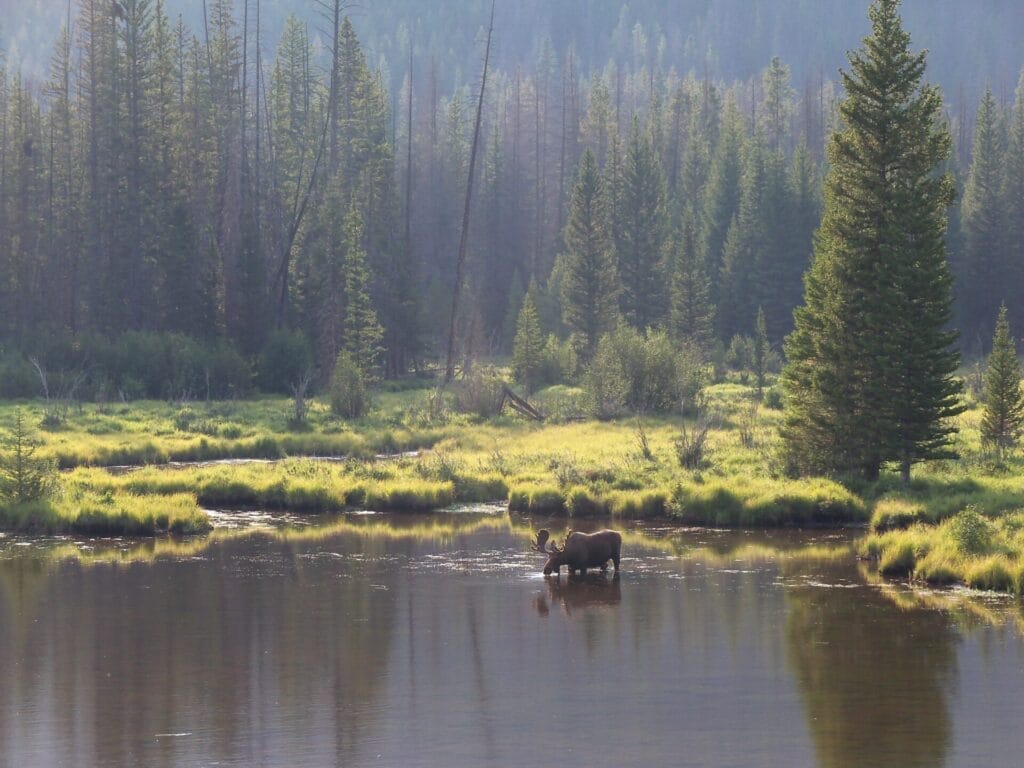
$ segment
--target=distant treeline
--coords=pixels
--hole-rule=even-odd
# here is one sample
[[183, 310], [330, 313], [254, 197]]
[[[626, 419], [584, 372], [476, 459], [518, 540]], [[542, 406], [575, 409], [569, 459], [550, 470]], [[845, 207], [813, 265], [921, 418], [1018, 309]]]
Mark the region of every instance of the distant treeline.
[[[370, 62], [339, 0], [327, 2], [314, 45], [309, 27], [291, 18], [271, 33], [256, 0], [236, 10], [231, 0], [209, 0], [206, 19], [197, 31], [171, 18], [160, 0], [80, 0], [72, 29], [62, 31], [45, 83], [31, 84], [16, 68], [0, 69], [0, 332], [5, 347], [41, 357], [44, 338], [130, 339], [137, 332], [197, 341], [204, 350], [231, 350], [243, 361], [256, 361], [282, 333], [297, 335], [324, 381], [343, 349], [395, 376], [436, 359], [444, 348], [472, 129], [471, 87], [443, 88], [448, 76], [417, 42], [389, 67], [411, 69], [399, 91], [389, 92], [390, 75]], [[466, 296], [457, 326], [461, 357], [509, 352], [523, 298], [531, 291], [543, 332], [565, 337], [574, 326], [566, 315], [570, 212], [583, 152], [589, 148], [607, 225], [619, 312], [635, 327], [661, 326], [675, 337], [727, 345], [734, 335], [753, 335], [759, 307], [773, 344], [790, 330], [820, 217], [825, 138], [837, 126], [834, 85], [817, 77], [795, 86], [785, 61], [768, 59], [757, 78], [729, 83], [663, 66], [641, 27], [630, 44], [647, 54], [586, 68], [571, 47], [560, 54], [542, 37], [531, 67], [494, 70], [489, 78], [470, 236]], [[963, 190], [949, 232], [963, 340], [988, 339], [1000, 300], [1007, 299], [1016, 326], [1024, 305], [1013, 301], [1024, 281], [1024, 97], [1009, 106], [986, 94], [973, 136], [961, 135], [960, 160], [951, 162]], [[280, 37], [274, 59], [266, 61], [256, 40]], [[474, 81], [479, 73], [463, 71], [457, 81]]]

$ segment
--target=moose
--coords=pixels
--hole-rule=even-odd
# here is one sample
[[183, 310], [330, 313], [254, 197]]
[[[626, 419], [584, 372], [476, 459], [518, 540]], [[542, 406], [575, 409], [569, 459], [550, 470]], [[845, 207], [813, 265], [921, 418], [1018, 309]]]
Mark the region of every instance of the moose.
[[548, 530], [541, 529], [533, 543], [533, 548], [549, 557], [543, 569], [544, 576], [553, 573], [560, 575], [561, 566], [566, 565], [570, 575], [577, 573], [585, 574], [588, 568], [599, 568], [604, 572], [610, 559], [617, 573], [619, 567], [622, 536], [619, 532], [612, 530], [602, 530], [594, 533], [570, 532], [561, 547], [549, 540], [550, 534]]

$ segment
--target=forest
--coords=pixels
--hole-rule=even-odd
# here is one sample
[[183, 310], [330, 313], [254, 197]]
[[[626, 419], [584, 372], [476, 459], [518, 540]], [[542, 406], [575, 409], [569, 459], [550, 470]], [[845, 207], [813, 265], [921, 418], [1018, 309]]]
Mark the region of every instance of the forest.
[[[51, 530], [204, 530], [211, 503], [311, 511], [356, 507], [421, 510], [507, 498], [510, 511], [577, 516], [667, 517], [694, 524], [779, 525], [870, 522], [877, 537], [911, 526], [982, 513], [995, 517], [1016, 508], [1015, 449], [1024, 424], [1013, 330], [1024, 323], [1017, 291], [1024, 280], [1024, 83], [1007, 91], [998, 55], [991, 58], [1001, 80], [962, 84], [954, 102], [927, 79], [936, 56], [913, 47], [895, 0], [873, 2], [866, 37], [831, 80], [802, 53], [793, 65], [775, 54], [753, 66], [709, 57], [699, 69], [675, 28], [643, 23], [649, 5], [596, 8], [587, 23], [616, 30], [602, 55], [585, 33], [524, 36], [504, 5], [453, 4], [451, 29], [409, 22], [393, 40], [368, 32], [387, 55], [364, 43], [343, 0], [320, 3], [301, 18], [263, 0], [211, 0], [176, 16], [170, 0], [81, 0], [63, 7], [62, 26], [45, 72], [30, 73], [11, 60], [0, 71], [0, 397], [28, 404], [6, 407], [6, 481], [9, 527]], [[281, 466], [107, 476], [87, 467], [223, 460], [286, 460]], [[693, 33], [719, 42], [731, 3], [711, 3]], [[988, 530], [986, 553], [1016, 551], [1015, 527]], [[287, 463], [304, 456], [347, 457], [341, 473]], [[904, 541], [871, 554], [905, 569]], [[460, 56], [432, 41], [468, 33]], [[374, 457], [418, 453], [385, 470]], [[1024, 584], [1010, 562], [1002, 588]], [[969, 482], [951, 490], [950, 461]], [[60, 494], [48, 470], [69, 469]]]
[[[282, 15], [280, 3], [211, 1], [205, 13], [182, 18], [163, 0], [118, 3], [96, 0], [69, 5], [46, 72], [29, 75], [13, 60], [0, 71], [0, 236], [3, 367], [0, 395], [32, 395], [39, 387], [28, 357], [51, 370], [90, 369], [91, 394], [158, 397], [286, 389], [309, 368], [323, 385], [359, 323], [381, 329], [365, 363], [389, 379], [428, 368], [445, 354], [482, 42], [469, 40], [457, 65], [404, 31], [404, 48], [391, 40], [386, 64], [360, 40], [341, 0], [318, 10], [312, 24]], [[459, 358], [465, 361], [510, 353], [519, 309], [530, 292], [542, 334], [566, 339], [575, 328], [564, 305], [573, 193], [587, 149], [593, 157], [586, 176], [605, 190], [609, 242], [616, 258], [618, 310], [638, 330], [656, 326], [723, 359], [735, 337], [753, 337], [760, 307], [769, 341], [778, 348], [792, 324], [820, 215], [826, 137], [838, 124], [838, 84], [799, 61], [800, 81], [784, 58], [767, 58], [756, 67], [677, 70], [673, 35], [636, 23], [624, 41], [625, 6], [606, 56], [546, 37], [520, 43], [521, 24], [495, 28], [496, 49], [536, 50], [532, 60], [503, 69], [497, 54], [485, 95], [466, 261], [465, 293], [455, 327]], [[946, 241], [956, 277], [956, 326], [968, 357], [985, 352], [1000, 301], [1007, 300], [1013, 325], [1024, 319], [1013, 298], [1020, 275], [1024, 188], [1024, 106], [1018, 90], [1001, 94], [972, 82], [955, 111], [943, 108], [957, 147], [946, 163], [958, 186]], [[182, 358], [183, 375], [148, 378], [128, 363], [158, 346]], [[250, 364], [281, 349], [298, 348], [296, 370], [247, 376]], [[485, 8], [472, 23], [460, 9], [461, 27], [485, 25]]]
[[599, 765], [975, 767], [1020, 762], [1024, 647], [1024, 163], [1024, 3], [1004, 0], [0, 0], [0, 765], [369, 766]]

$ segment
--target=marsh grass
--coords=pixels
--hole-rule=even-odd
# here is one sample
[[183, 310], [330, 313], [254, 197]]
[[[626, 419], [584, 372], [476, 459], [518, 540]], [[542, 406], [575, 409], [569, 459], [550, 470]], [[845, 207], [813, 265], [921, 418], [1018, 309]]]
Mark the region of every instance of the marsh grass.
[[860, 543], [859, 555], [877, 561], [879, 573], [886, 576], [902, 576], [936, 585], [959, 583], [978, 589], [1021, 593], [1024, 588], [1024, 512], [1007, 513], [991, 518], [985, 516], [975, 507], [968, 507], [935, 526], [917, 523], [906, 529], [872, 533]]
[[150, 536], [163, 533], [190, 534], [204, 533], [211, 528], [208, 516], [199, 508], [194, 494], [178, 493], [156, 496], [141, 496], [124, 491], [99, 493], [78, 488], [59, 500], [47, 502], [35, 502], [0, 508], [0, 527], [6, 530], [37, 534], [72, 534], [110, 536]]
[[[642, 518], [665, 518], [686, 524], [747, 527], [870, 524], [875, 536], [941, 524], [971, 505], [985, 518], [1002, 518], [1024, 506], [1024, 459], [1010, 455], [1006, 468], [998, 471], [982, 460], [977, 403], [959, 417], [961, 461], [921, 464], [910, 486], [901, 485], [894, 471], [871, 484], [852, 478], [786, 478], [779, 473], [777, 428], [783, 415], [752, 400], [752, 387], [731, 381], [706, 388], [701, 411], [686, 417], [644, 417], [641, 429], [634, 417], [604, 422], [555, 419], [539, 424], [504, 415], [484, 419], [446, 408], [450, 393], [424, 388], [378, 393], [372, 412], [357, 420], [338, 419], [324, 402], [312, 398], [302, 430], [290, 426], [294, 403], [288, 398], [216, 403], [143, 403], [86, 405], [69, 413], [62, 430], [44, 433], [40, 452], [57, 458], [66, 469], [64, 508], [77, 489], [84, 494], [123, 494], [149, 499], [186, 493], [201, 506], [231, 508], [256, 507], [314, 513], [352, 509], [428, 511], [456, 503], [508, 499], [509, 510], [547, 516]], [[967, 576], [945, 558], [902, 548], [886, 551], [886, 572], [929, 573], [936, 582]], [[206, 462], [221, 459], [264, 459], [273, 463], [211, 466], [159, 466], [173, 462]], [[537, 393], [538, 402], [574, 399], [577, 391], [559, 386]], [[119, 475], [87, 467], [141, 464], [151, 465]], [[979, 571], [975, 581], [1005, 582], [994, 566]], [[678, 441], [681, 434], [700, 437], [698, 450], [692, 450]], [[11, 420], [15, 405], [0, 405], [0, 427]], [[381, 460], [375, 456], [422, 450], [422, 454]], [[344, 462], [314, 462], [301, 457], [348, 457]], [[40, 403], [23, 405], [37, 420], [42, 415]], [[11, 527], [23, 526], [24, 513], [10, 514]], [[117, 525], [128, 528], [130, 515]], [[1018, 570], [1008, 568], [1016, 584]]]

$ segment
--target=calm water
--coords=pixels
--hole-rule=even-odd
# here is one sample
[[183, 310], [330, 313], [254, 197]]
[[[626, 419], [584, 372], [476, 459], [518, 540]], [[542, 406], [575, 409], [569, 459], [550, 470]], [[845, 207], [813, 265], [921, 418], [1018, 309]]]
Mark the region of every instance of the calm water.
[[1018, 602], [956, 593], [928, 593], [880, 584], [844, 550], [852, 534], [754, 534], [633, 528], [626, 537], [621, 578], [593, 576], [582, 582], [548, 581], [538, 574], [544, 558], [527, 550], [528, 522], [468, 513], [435, 517], [354, 516], [283, 529], [280, 521], [228, 517], [210, 540], [144, 544], [0, 539], [0, 766], [611, 766], [1016, 766], [1024, 749], [1024, 648]]

